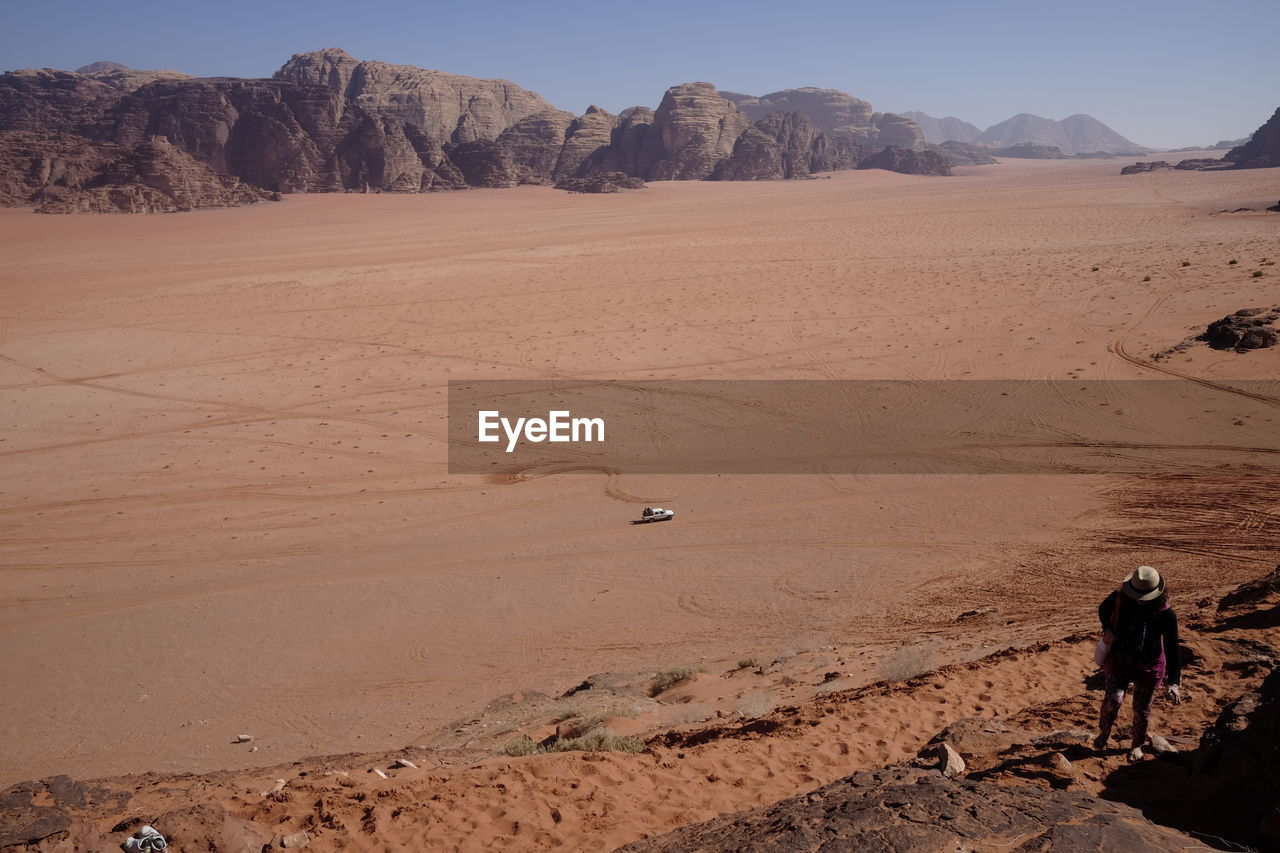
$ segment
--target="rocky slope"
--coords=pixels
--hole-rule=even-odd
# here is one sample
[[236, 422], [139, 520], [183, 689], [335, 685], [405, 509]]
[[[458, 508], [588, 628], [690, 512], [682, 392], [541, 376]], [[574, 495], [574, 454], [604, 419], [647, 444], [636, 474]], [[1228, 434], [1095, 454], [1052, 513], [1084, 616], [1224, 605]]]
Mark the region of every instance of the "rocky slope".
[[921, 853], [1012, 850], [1018, 853], [1082, 853], [1105, 850], [1148, 853], [1200, 848], [1194, 837], [1150, 823], [1137, 809], [1076, 792], [1021, 786], [993, 786], [967, 780], [951, 780], [934, 771], [912, 768], [892, 768], [859, 772], [811, 792], [750, 812], [731, 815], [618, 848], [617, 853], [710, 853], [714, 851], [756, 851], [774, 853], [825, 853], [836, 850], [870, 850]]
[[1249, 141], [1238, 147], [1231, 149], [1224, 158], [1234, 164], [1235, 168], [1263, 168], [1280, 166], [1280, 107], [1253, 135]]
[[[915, 674], [916, 668], [850, 687], [843, 684], [865, 649], [828, 647], [769, 662], [721, 662], [655, 692], [648, 676], [595, 675], [554, 696], [528, 692], [498, 698], [473, 718], [458, 721], [432, 741], [386, 754], [329, 756], [274, 767], [200, 775], [155, 775], [80, 782], [61, 777], [20, 783], [0, 793], [0, 849], [55, 851], [110, 848], [144, 822], [162, 828], [176, 849], [237, 850], [305, 845], [315, 850], [448, 848], [524, 850], [564, 849], [685, 850], [826, 850], [1119, 851], [1186, 848], [1187, 836], [1226, 849], [1280, 851], [1280, 572], [1279, 568], [1216, 594], [1184, 577], [1175, 603], [1183, 629], [1183, 703], [1157, 705], [1152, 752], [1144, 761], [1127, 762], [1123, 714], [1115, 743], [1100, 751], [1091, 746], [1101, 686], [1090, 657], [1097, 626], [1088, 606], [1066, 621], [1032, 625], [989, 611], [970, 611], [933, 624], [929, 635], [960, 650], [1002, 644], [992, 655]], [[736, 697], [737, 712], [678, 718], [675, 727], [645, 733], [641, 720], [617, 715], [618, 705], [640, 699], [669, 715], [717, 696]], [[534, 746], [579, 737], [578, 750], [511, 756], [511, 737]], [[614, 725], [629, 726], [637, 752], [604, 751]], [[795, 702], [774, 707], [743, 704], [763, 686]], [[1050, 635], [1071, 625], [1085, 630], [1027, 646], [1025, 637]], [[1249, 543], [1259, 553], [1274, 544], [1262, 531]], [[1132, 498], [1136, 503], [1161, 492], [1157, 482]], [[655, 828], [675, 829], [667, 836], [649, 837]]]

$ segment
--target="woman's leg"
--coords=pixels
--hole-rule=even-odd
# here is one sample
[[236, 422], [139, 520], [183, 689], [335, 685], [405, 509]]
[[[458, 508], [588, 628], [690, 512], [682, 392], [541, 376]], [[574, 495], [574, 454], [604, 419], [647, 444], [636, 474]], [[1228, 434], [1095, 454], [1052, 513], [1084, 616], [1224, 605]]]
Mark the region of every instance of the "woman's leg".
[[1132, 735], [1132, 749], [1137, 752], [1146, 743], [1151, 713], [1157, 693], [1165, 675], [1165, 662], [1163, 655], [1156, 664], [1135, 674], [1133, 684], [1133, 711], [1134, 719]]
[[1104, 666], [1104, 695], [1100, 710], [1099, 725], [1100, 732], [1094, 743], [1095, 749], [1104, 749], [1109, 740], [1112, 730], [1125, 697], [1128, 681], [1117, 674], [1113, 666]]

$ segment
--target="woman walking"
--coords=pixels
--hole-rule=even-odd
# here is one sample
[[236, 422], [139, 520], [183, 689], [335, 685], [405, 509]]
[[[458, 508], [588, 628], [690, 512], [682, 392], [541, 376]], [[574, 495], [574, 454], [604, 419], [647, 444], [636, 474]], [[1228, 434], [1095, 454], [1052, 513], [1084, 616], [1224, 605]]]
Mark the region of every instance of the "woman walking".
[[1130, 761], [1143, 758], [1142, 748], [1146, 743], [1150, 715], [1157, 691], [1166, 682], [1166, 696], [1176, 705], [1180, 700], [1180, 666], [1177, 619], [1167, 600], [1165, 580], [1153, 567], [1141, 566], [1126, 578], [1118, 591], [1112, 593], [1099, 605], [1098, 612], [1107, 649], [1103, 670], [1105, 678], [1105, 693], [1100, 712], [1100, 732], [1093, 745], [1100, 750], [1106, 747], [1129, 685], [1133, 687], [1133, 722]]

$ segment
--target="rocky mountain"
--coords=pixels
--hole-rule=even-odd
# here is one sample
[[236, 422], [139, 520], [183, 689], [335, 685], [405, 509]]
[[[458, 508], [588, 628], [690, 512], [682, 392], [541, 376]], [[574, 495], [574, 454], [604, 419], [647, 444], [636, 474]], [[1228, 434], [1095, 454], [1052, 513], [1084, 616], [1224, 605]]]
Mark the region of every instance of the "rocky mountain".
[[982, 141], [983, 131], [974, 125], [954, 117], [936, 118], [919, 111], [909, 111], [902, 114], [916, 122], [924, 134], [926, 143], [939, 144], [948, 141], [954, 141], [966, 143], [978, 143]]
[[1006, 148], [1023, 144], [1057, 147], [1063, 155], [1090, 154], [1098, 152], [1113, 153], [1133, 153], [1147, 150], [1132, 142], [1091, 116], [1079, 114], [1057, 121], [1023, 113], [981, 131], [976, 126], [951, 117], [940, 119], [918, 112], [905, 113], [920, 126], [927, 142], [935, 144], [950, 140], [998, 148]]
[[1101, 151], [1113, 153], [1127, 153], [1142, 151], [1141, 147], [1125, 138], [1091, 116], [1079, 114], [1057, 121], [1023, 113], [984, 130], [982, 141], [1000, 147], [1026, 143], [1057, 146], [1065, 154], [1090, 153]]
[[874, 149], [889, 146], [918, 150], [924, 147], [925, 137], [918, 125], [908, 117], [892, 113], [875, 113], [870, 103], [838, 90], [808, 87], [780, 91], [757, 97], [728, 91], [719, 92], [721, 97], [732, 102], [752, 120], [757, 121], [772, 113], [800, 112], [806, 116], [818, 131], [847, 135], [863, 148]]
[[[405, 192], [559, 183], [611, 171], [642, 180], [771, 180], [806, 177], [815, 172], [863, 167], [936, 174], [949, 172], [947, 161], [922, 151], [920, 129], [906, 117], [872, 112], [868, 103], [831, 90], [796, 90], [750, 100], [751, 116], [707, 82], [669, 88], [656, 111], [637, 106], [617, 116], [594, 106], [578, 117], [507, 81], [477, 79], [359, 59], [335, 48], [293, 56], [271, 79], [193, 78], [171, 71], [139, 71], [114, 63], [95, 63], [75, 73], [46, 69], [0, 74], [0, 204], [36, 204], [40, 210], [154, 212], [253, 202], [292, 192], [390, 191]], [[809, 115], [821, 115], [827, 131]]]
[[358, 60], [338, 47], [296, 54], [273, 75], [272, 79], [308, 85], [325, 85], [372, 114], [395, 119], [417, 128], [435, 141], [457, 143], [496, 139], [507, 128], [529, 115], [555, 109], [550, 104], [534, 93], [505, 80], [471, 78], [412, 66]]
[[1236, 168], [1262, 168], [1280, 166], [1280, 107], [1268, 121], [1252, 134], [1248, 142], [1229, 151], [1224, 159], [1233, 163]]

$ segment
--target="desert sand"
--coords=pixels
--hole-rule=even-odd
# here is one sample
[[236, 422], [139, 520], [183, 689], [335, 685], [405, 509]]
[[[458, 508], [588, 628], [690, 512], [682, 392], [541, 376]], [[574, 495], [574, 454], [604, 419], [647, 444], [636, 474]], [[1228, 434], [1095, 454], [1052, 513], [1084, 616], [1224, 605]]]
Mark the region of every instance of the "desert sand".
[[[1219, 380], [1280, 377], [1280, 350], [1239, 355], [1195, 347], [1155, 365], [1149, 357], [1237, 308], [1280, 304], [1276, 214], [1216, 212], [1273, 203], [1280, 193], [1278, 170], [1119, 176], [1115, 161], [1009, 161], [942, 179], [863, 171], [791, 183], [657, 183], [638, 193], [585, 197], [537, 187], [419, 196], [292, 196], [280, 204], [162, 216], [43, 216], [0, 210], [0, 633], [3, 637], [0, 780], [267, 767], [314, 754], [381, 751], [440, 742], [499, 695], [558, 695], [594, 672], [647, 673], [675, 666], [798, 657], [821, 669], [820, 649], [839, 649], [847, 686], [879, 678], [885, 659], [971, 608], [996, 607], [1002, 619], [984, 632], [951, 631], [932, 653], [958, 661], [1088, 625], [1090, 606], [1134, 564], [1153, 563], [1187, 592], [1245, 579], [1273, 560], [1256, 545], [1275, 525], [1276, 497], [1264, 488], [1105, 476], [460, 476], [445, 470], [445, 382], [481, 378], [1146, 378], [1180, 373]], [[661, 814], [662, 826], [745, 807], [915, 748], [940, 722], [918, 701], [894, 710], [911, 734], [827, 741], [820, 774], [791, 767], [784, 782]], [[677, 508], [676, 523], [636, 528], [628, 523], [646, 503]], [[1001, 706], [978, 676], [948, 688], [969, 704]], [[765, 681], [751, 687], [802, 702], [815, 690]], [[1050, 692], [1079, 680], [1077, 642]], [[549, 759], [587, 777], [590, 756]], [[473, 813], [454, 828], [464, 838], [488, 818]], [[1034, 676], [1018, 670], [997, 684], [1009, 691]], [[659, 781], [647, 763], [626, 778]]]

